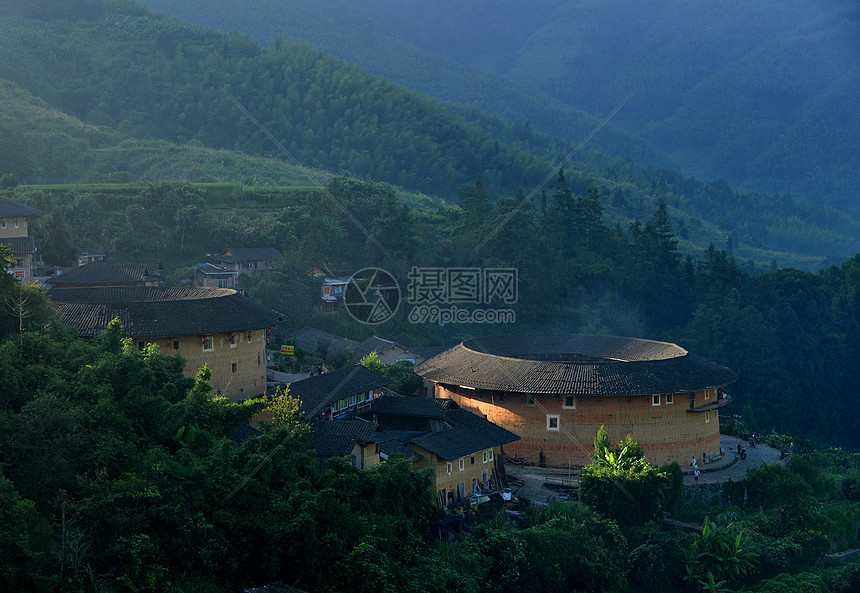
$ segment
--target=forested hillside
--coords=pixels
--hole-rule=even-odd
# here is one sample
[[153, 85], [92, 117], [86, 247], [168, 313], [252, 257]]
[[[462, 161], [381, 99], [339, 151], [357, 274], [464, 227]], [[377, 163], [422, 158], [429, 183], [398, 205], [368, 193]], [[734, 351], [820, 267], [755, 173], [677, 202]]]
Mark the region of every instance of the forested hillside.
[[306, 165], [382, 180], [426, 191], [443, 192], [481, 174], [491, 186], [508, 189], [536, 184], [549, 162], [507, 146], [432, 101], [304, 46], [291, 44], [269, 53], [244, 38], [204, 31], [163, 18], [107, 12], [92, 20], [35, 20], [9, 16], [0, 23], [0, 49], [7, 58], [0, 66], [0, 77], [10, 79], [51, 105], [92, 124], [111, 126], [131, 135], [183, 142], [195, 139], [210, 147], [234, 149], [252, 154], [277, 154], [277, 148], [233, 102], [238, 102], [268, 129], [298, 161]]
[[[308, 175], [293, 164], [280, 159], [257, 157], [240, 152], [207, 148], [195, 140], [180, 144], [162, 140], [136, 138], [104, 126], [89, 124], [50, 107], [11, 82], [0, 79], [0, 151], [0, 170], [14, 175], [18, 182], [115, 182], [171, 180], [222, 180], [236, 183], [251, 179], [282, 185], [305, 185], [309, 183]], [[331, 175], [321, 171], [314, 171], [315, 177], [325, 182]]]
[[[858, 133], [860, 122], [851, 100], [860, 90], [859, 12], [853, 2], [824, 3], [813, 0], [789, 3], [774, 1], [730, 5], [714, 1], [691, 4], [680, 0], [587, 2], [554, 0], [534, 6], [513, 2], [433, 2], [378, 0], [357, 3], [346, 0], [322, 3], [299, 0], [259, 0], [251, 11], [219, 0], [191, 0], [179, 3], [162, 0], [144, 0], [145, 5], [187, 21], [248, 34], [267, 43], [281, 35], [308, 43], [406, 86], [449, 101], [477, 105], [511, 120], [574, 142], [583, 137], [582, 111], [601, 117], [629, 93], [633, 97], [612, 123], [643, 140], [635, 144], [617, 134], [595, 140], [599, 147], [659, 165], [668, 162], [685, 174], [707, 179], [723, 178], [745, 190], [788, 192], [805, 201], [826, 203], [857, 215], [860, 210], [855, 198], [860, 189]], [[644, 142], [662, 152], [662, 160], [644, 149]]]
[[[208, 367], [186, 378], [183, 358], [125, 339], [117, 319], [97, 338], [85, 341], [57, 322], [45, 290], [5, 272], [17, 264], [4, 244], [0, 256], [0, 590], [47, 593], [232, 593], [273, 583], [315, 593], [563, 593], [582, 591], [629, 593], [856, 593], [860, 588], [860, 540], [860, 452], [860, 436], [856, 394], [860, 376], [860, 222], [841, 210], [775, 189], [740, 193], [724, 180], [710, 181], [585, 149], [554, 170], [574, 148], [511, 111], [512, 124], [473, 105], [452, 108], [298, 43], [279, 41], [266, 51], [244, 34], [223, 34], [155, 16], [132, 0], [1, 0], [0, 5], [0, 195], [42, 211], [26, 225], [36, 244], [39, 274], [71, 263], [80, 248], [97, 248], [116, 258], [158, 258], [167, 270], [164, 285], [191, 283], [194, 265], [229, 247], [273, 247], [282, 252], [272, 271], [238, 280], [240, 288], [285, 316], [270, 345], [287, 343], [287, 332], [307, 324], [358, 340], [376, 335], [412, 346], [450, 346], [466, 338], [495, 333], [578, 332], [667, 340], [737, 372], [730, 405], [720, 410], [723, 433], [754, 429], [790, 457], [749, 471], [741, 482], [686, 485], [679, 463], [651, 467], [636, 442], [611, 443], [600, 435], [576, 434], [578, 443], [594, 442], [592, 462], [579, 473], [579, 504], [467, 503], [447, 516], [435, 503], [431, 477], [398, 454], [360, 471], [346, 457], [321, 464], [307, 438], [309, 427], [289, 393], [235, 403], [212, 395]], [[389, 7], [393, 42], [409, 29], [412, 47], [472, 57], [472, 66], [501, 71], [523, 67], [534, 40], [558, 41], [565, 11], [639, 10], [617, 0], [606, 2], [337, 2], [317, 3], [354, 35], [341, 37], [345, 46], [362, 37], [370, 48], [397, 47], [380, 35], [377, 20], [353, 19], [354, 12]], [[516, 323], [447, 323], [418, 309], [406, 296], [416, 268], [517, 270], [517, 297], [498, 306], [515, 314]], [[343, 309], [319, 315], [321, 285], [309, 272], [316, 266], [341, 276], [372, 265], [389, 271], [401, 286], [401, 304], [391, 319], [373, 326], [358, 322]], [[496, 92], [575, 120], [557, 127], [580, 134], [596, 124], [534, 88], [535, 96], [459, 70], [455, 87], [472, 86], [475, 98]], [[639, 55], [641, 48], [611, 23], [587, 34], [597, 52], [601, 36]], [[256, 2], [218, 4], [224, 14], [275, 21]], [[831, 137], [853, 159], [850, 104], [840, 105], [846, 127]], [[495, 61], [496, 44], [517, 30], [523, 53]], [[456, 32], [420, 27], [439, 8], [446, 8]], [[449, 67], [422, 70], [407, 51], [399, 66], [430, 79]], [[805, 32], [827, 36], [845, 25], [811, 19]], [[851, 174], [816, 153], [817, 175]], [[829, 86], [797, 112], [819, 100], [821, 106], [842, 97]], [[323, 360], [332, 369], [355, 362], [347, 351]], [[508, 8], [477, 26], [474, 17], [489, 6]], [[313, 19], [317, 4], [285, 3]], [[596, 76], [595, 97], [618, 89]], [[687, 524], [684, 531], [665, 531], [667, 515]], [[642, 21], [663, 32], [659, 10]], [[470, 312], [490, 303], [459, 304]]]
[[[234, 182], [251, 178], [276, 185], [309, 183], [295, 178], [294, 170], [247, 158], [242, 154], [268, 155], [288, 162], [272, 138], [301, 163], [426, 191], [456, 201], [458, 186], [479, 177], [494, 197], [513, 196], [519, 187], [529, 192], [571, 148], [524, 127], [519, 128], [471, 109], [473, 124], [437, 103], [300, 45], [284, 44], [269, 53], [242, 37], [200, 30], [163, 18], [153, 18], [131, 3], [85, 3], [77, 13], [64, 4], [44, 0], [37, 5], [15, 0], [0, 7], [0, 44], [7, 59], [0, 63], [0, 74], [17, 84], [0, 86], [9, 103], [2, 117], [4, 151], [0, 152], [0, 171], [15, 173], [20, 182], [183, 179]], [[791, 254], [846, 257], [860, 250], [860, 229], [855, 219], [824, 206], [801, 204], [787, 195], [739, 193], [723, 182], [702, 183], [669, 171], [641, 167], [629, 159], [615, 159], [581, 149], [568, 168], [571, 185], [578, 194], [597, 187], [610, 221], [624, 226], [649, 214], [660, 197], [669, 205], [681, 239], [697, 247], [732, 245], [739, 255], [762, 263], [816, 268]], [[39, 101], [86, 122], [72, 139], [73, 120], [57, 114], [37, 113]], [[268, 129], [271, 139], [248, 117], [248, 113]], [[203, 147], [234, 150], [233, 154], [204, 151]], [[50, 136], [57, 129], [65, 139], [59, 142]], [[155, 139], [167, 139], [175, 144], [158, 144]]]

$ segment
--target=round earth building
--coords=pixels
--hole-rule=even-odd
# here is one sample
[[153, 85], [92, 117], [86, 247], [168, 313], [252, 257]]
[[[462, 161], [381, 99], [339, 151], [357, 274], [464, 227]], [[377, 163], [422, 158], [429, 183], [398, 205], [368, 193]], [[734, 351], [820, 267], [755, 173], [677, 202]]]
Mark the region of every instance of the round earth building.
[[629, 435], [644, 448], [648, 462], [659, 464], [675, 461], [688, 466], [694, 456], [701, 462], [703, 453], [711, 456], [720, 452], [718, 409], [731, 401], [724, 388], [738, 378], [731, 370], [690, 353], [676, 344], [634, 338], [575, 334], [494, 336], [467, 340], [417, 366], [415, 372], [434, 384], [435, 396], [448, 398], [521, 437], [507, 453], [525, 458], [532, 463], [560, 467], [589, 464], [594, 439], [601, 425], [606, 426], [611, 443], [617, 443]]

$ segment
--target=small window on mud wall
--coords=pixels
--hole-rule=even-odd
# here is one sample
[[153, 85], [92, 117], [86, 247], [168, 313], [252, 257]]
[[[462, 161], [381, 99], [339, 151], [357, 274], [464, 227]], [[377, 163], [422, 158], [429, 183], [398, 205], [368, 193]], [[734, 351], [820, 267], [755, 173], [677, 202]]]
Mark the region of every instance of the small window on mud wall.
[[661, 404], [661, 395], [659, 394], [653, 394], [652, 397], [652, 406], [660, 406]]
[[232, 374], [236, 374], [238, 369], [238, 363], [234, 361], [232, 362], [231, 363], [231, 372]]
[[547, 415], [547, 421], [546, 427], [548, 431], [558, 431], [560, 424], [560, 415]]
[[446, 467], [447, 474], [451, 474], [452, 472], [453, 466], [451, 461], [447, 462]]
[[212, 351], [214, 348], [214, 343], [213, 338], [210, 334], [210, 336], [203, 336], [202, 343], [203, 351]]
[[673, 403], [673, 393], [667, 393], [665, 394], [666, 404], [668, 405], [672, 405]]
[[528, 395], [527, 398], [527, 405], [531, 406], [535, 406], [536, 404], [535, 396], [533, 395]]
[[463, 471], [465, 467], [465, 460], [466, 459], [462, 458], [460, 459], [459, 460], [459, 468], [458, 466], [459, 471]]
[[576, 396], [565, 396], [563, 402], [563, 408], [568, 409], [576, 409]]

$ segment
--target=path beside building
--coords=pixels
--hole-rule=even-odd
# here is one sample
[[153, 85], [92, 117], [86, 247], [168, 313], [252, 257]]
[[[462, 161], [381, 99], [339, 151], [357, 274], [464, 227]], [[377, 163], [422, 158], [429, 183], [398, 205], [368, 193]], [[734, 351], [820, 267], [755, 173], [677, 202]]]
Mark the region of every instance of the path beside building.
[[[781, 451], [762, 444], [751, 449], [749, 443], [736, 437], [721, 435], [720, 440], [724, 454], [722, 459], [712, 464], [701, 464], [701, 458], [697, 459], [700, 471], [699, 484], [710, 484], [744, 480], [747, 470], [769, 463], [776, 463], [780, 461]], [[522, 466], [506, 464], [505, 469], [511, 481], [510, 485], [514, 495], [539, 503], [549, 502], [559, 498], [559, 485], [578, 486], [579, 479], [578, 472], [572, 471], [568, 472], [561, 468], [542, 468], [534, 466]], [[684, 485], [693, 485], [695, 482], [692, 468], [689, 461], [682, 469], [684, 473]], [[747, 459], [740, 460], [736, 453], [739, 442], [747, 449]], [[555, 489], [547, 484], [556, 484]]]

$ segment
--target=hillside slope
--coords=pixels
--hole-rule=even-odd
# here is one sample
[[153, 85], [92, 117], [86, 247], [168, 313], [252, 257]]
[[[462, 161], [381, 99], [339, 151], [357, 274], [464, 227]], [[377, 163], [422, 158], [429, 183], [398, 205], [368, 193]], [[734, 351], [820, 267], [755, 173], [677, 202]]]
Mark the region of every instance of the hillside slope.
[[574, 142], [582, 138], [582, 111], [602, 116], [629, 93], [634, 96], [612, 123], [643, 140], [623, 146], [619, 134], [594, 139], [599, 147], [657, 164], [669, 162], [686, 174], [706, 179], [723, 178], [742, 189], [793, 194], [802, 200], [826, 203], [856, 215], [860, 212], [860, 139], [860, 116], [850, 106], [860, 90], [860, 13], [852, 2], [823, 3], [809, 0], [787, 4], [773, 0], [733, 5], [712, 1], [691, 4], [676, 0], [643, 3], [619, 0], [598, 3], [557, 0], [528, 5], [512, 2], [433, 2], [374, 0], [358, 3], [341, 0], [322, 4], [305, 0], [256, 0], [253, 11], [212, 0], [189, 0], [180, 4], [161, 0], [142, 0], [153, 9], [193, 22], [228, 30], [236, 29], [266, 43], [282, 34], [323, 49], [399, 83], [446, 100], [479, 105], [492, 112]]
[[[214, 179], [237, 182], [250, 178], [276, 185], [307, 185], [312, 182], [299, 168], [280, 159], [253, 156], [234, 151], [210, 149], [195, 141], [179, 144], [161, 140], [137, 139], [107, 127], [89, 124], [55, 109], [8, 81], [0, 79], [0, 160], [0, 171], [14, 173], [20, 182], [71, 183], [86, 181], [121, 180], [145, 181]], [[314, 171], [313, 176], [323, 183], [332, 178], [330, 173]]]
[[[170, 179], [237, 181], [252, 177], [276, 185], [309, 183], [306, 179], [292, 180], [268, 161], [247, 162], [235, 155], [198, 152], [205, 146], [294, 161], [351, 176], [382, 181], [452, 200], [464, 183], [480, 177], [493, 200], [536, 187], [571, 148], [532, 132], [528, 142], [506, 143], [512, 126], [475, 110], [480, 128], [438, 103], [298, 44], [282, 44], [268, 52], [243, 37], [198, 29], [163, 17], [155, 18], [129, 3], [87, 3], [105, 10], [77, 20], [32, 18], [24, 0], [15, 0], [0, 7], [0, 47], [8, 59], [0, 63], [0, 73], [48, 105], [91, 124], [78, 139], [54, 140], [51, 135], [62, 126], [45, 126], [37, 139], [26, 115], [14, 117], [7, 107], [4, 166], [26, 183], [78, 181], [125, 171], [129, 180]], [[724, 182], [704, 183], [667, 171], [655, 170], [586, 150], [564, 167], [577, 196], [595, 188], [611, 224], [627, 229], [630, 223], [648, 217], [661, 197], [669, 206], [680, 236], [694, 249], [731, 244], [738, 254], [766, 264], [816, 266], [791, 254], [839, 259], [860, 251], [860, 229], [856, 220], [825, 207], [799, 204], [787, 196], [736, 192]], [[92, 151], [94, 140], [109, 132], [93, 125], [112, 127], [125, 139], [107, 150]], [[44, 7], [64, 8], [57, 0], [39, 0]], [[525, 151], [521, 144], [533, 144], [538, 154]], [[170, 144], [146, 144], [154, 139], [169, 140]], [[531, 204], [536, 209], [541, 195], [538, 190]], [[237, 174], [240, 163], [248, 172]]]
[[456, 187], [482, 174], [488, 186], [515, 192], [517, 187], [534, 185], [549, 167], [547, 161], [503, 143], [435, 102], [301, 45], [290, 44], [270, 53], [244, 38], [205, 31], [170, 20], [120, 11], [102, 13], [92, 20], [41, 20], [10, 16], [0, 19], [0, 53], [9, 58], [0, 63], [0, 74], [52, 105], [89, 123], [112, 126], [131, 135], [183, 142], [195, 139], [210, 147], [234, 149], [261, 156], [278, 152], [271, 139], [242, 112], [245, 108], [300, 163], [438, 193], [453, 193]]

